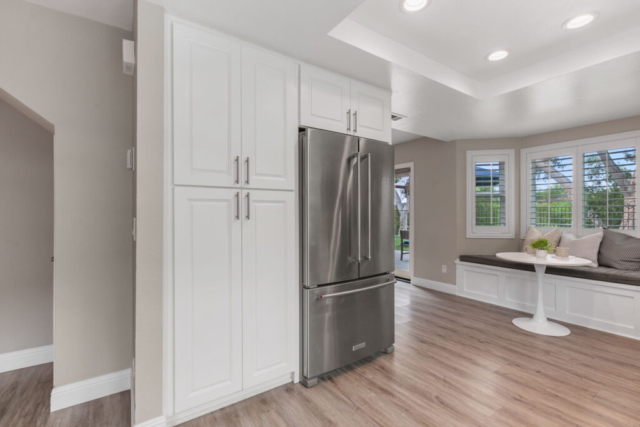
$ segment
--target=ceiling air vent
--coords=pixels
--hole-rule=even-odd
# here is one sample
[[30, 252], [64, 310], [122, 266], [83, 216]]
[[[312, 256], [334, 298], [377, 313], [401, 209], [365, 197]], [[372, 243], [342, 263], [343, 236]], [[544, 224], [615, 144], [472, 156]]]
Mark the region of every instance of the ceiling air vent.
[[408, 117], [403, 115], [395, 113], [392, 113], [391, 116], [392, 121], [398, 121]]

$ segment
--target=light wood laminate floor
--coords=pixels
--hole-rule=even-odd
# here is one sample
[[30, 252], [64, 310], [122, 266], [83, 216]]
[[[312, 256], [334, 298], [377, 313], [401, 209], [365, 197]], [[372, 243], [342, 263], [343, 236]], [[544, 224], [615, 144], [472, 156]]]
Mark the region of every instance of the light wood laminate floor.
[[119, 427], [130, 426], [131, 422], [130, 409], [130, 392], [123, 392], [79, 405], [50, 413], [50, 396], [53, 385], [53, 363], [17, 370], [0, 374], [0, 427]]
[[[180, 427], [239, 426], [283, 426], [302, 427], [325, 426], [436, 426], [440, 427], [469, 426], [578, 426], [582, 427], [625, 426], [640, 426], [640, 342], [568, 324], [572, 332], [571, 336], [559, 338], [535, 335], [512, 326], [511, 319], [522, 314], [512, 310], [398, 283], [396, 295], [396, 352], [390, 355], [378, 355], [324, 377], [318, 386], [310, 389], [290, 384], [185, 423]], [[0, 426], [128, 426], [129, 395], [124, 393], [65, 410], [65, 414], [48, 415], [48, 397], [51, 387], [47, 366], [25, 369], [23, 379], [7, 381], [6, 374], [0, 374]], [[78, 414], [84, 414], [90, 422], [78, 424]], [[15, 413], [22, 413], [28, 423], [17, 423], [21, 418]]]

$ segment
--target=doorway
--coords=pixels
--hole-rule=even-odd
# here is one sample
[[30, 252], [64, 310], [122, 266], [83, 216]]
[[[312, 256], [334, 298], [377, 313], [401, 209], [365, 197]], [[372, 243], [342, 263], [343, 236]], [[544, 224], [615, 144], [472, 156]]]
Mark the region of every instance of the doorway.
[[413, 163], [400, 164], [395, 166], [394, 192], [394, 217], [395, 261], [395, 275], [400, 278], [411, 280], [413, 276], [413, 265], [412, 248], [414, 243], [412, 222], [413, 214], [413, 205], [412, 201], [413, 185]]

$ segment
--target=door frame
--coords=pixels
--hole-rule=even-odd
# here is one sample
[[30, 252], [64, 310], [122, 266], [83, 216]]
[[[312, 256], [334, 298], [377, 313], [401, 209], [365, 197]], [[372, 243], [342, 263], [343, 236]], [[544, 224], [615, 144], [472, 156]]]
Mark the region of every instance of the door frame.
[[[413, 249], [415, 242], [415, 233], [413, 224], [414, 212], [414, 206], [415, 204], [414, 199], [416, 192], [415, 192], [414, 169], [414, 162], [409, 162], [407, 163], [395, 164], [394, 169], [394, 179], [395, 177], [395, 171], [398, 169], [410, 168], [409, 174], [410, 180], [410, 196], [409, 200], [410, 204], [409, 211], [409, 227], [410, 235], [409, 233], [410, 247], [409, 274], [409, 280], [413, 282], [414, 274], [414, 264]], [[398, 271], [406, 271], [404, 270], [394, 270], [394, 275]], [[395, 190], [395, 184], [394, 186], [394, 192]]]

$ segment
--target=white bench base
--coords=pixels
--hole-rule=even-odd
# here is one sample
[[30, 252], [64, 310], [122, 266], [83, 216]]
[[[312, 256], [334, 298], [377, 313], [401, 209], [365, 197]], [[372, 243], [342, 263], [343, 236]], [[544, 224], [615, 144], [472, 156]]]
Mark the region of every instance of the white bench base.
[[[549, 318], [640, 340], [640, 287], [621, 284], [559, 276], [547, 273], [544, 278], [545, 282], [544, 297], [546, 314]], [[535, 311], [537, 291], [536, 274], [531, 272], [464, 262], [456, 260], [457, 278], [457, 295], [530, 313]]]

